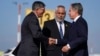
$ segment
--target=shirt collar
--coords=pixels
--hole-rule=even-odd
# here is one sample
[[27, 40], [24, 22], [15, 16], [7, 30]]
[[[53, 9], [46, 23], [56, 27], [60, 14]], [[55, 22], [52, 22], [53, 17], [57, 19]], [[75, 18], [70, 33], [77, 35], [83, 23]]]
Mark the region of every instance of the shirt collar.
[[64, 20], [61, 21], [55, 18], [56, 22], [60, 22], [64, 23]]
[[80, 15], [78, 15], [73, 21], [75, 22], [79, 19]]

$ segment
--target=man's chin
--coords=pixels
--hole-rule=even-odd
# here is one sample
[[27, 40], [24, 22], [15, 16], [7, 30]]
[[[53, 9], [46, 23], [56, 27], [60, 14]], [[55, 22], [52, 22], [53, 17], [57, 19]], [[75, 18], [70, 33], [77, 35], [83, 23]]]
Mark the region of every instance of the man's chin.
[[72, 20], [74, 20], [74, 18], [69, 18]]
[[38, 17], [41, 18], [42, 18], [42, 14], [41, 16]]

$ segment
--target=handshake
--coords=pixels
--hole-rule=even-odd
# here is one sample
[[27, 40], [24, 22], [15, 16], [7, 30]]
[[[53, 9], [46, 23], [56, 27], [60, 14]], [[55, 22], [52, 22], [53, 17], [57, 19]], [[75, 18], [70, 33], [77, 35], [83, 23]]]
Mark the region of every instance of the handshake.
[[[50, 46], [51, 45], [57, 44], [57, 39], [50, 37], [49, 37], [48, 41]], [[63, 51], [61, 52], [69, 52], [70, 48], [69, 44], [68, 44], [64, 46], [63, 46], [61, 50]]]
[[51, 37], [48, 39], [49, 45], [51, 45], [58, 44], [56, 43], [57, 39], [55, 39]]

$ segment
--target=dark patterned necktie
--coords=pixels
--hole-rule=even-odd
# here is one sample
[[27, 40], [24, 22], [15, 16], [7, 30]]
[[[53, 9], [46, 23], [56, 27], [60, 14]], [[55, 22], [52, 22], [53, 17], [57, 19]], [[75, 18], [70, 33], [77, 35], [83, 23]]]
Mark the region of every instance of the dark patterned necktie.
[[60, 27], [59, 31], [60, 33], [61, 39], [63, 39], [63, 35], [62, 26], [62, 22], [59, 22]]

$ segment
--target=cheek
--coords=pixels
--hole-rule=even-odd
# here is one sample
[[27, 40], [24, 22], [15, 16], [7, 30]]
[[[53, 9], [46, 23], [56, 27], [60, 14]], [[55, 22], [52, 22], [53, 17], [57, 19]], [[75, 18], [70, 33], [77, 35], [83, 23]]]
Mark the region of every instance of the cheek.
[[59, 14], [56, 14], [57, 17], [59, 17]]
[[73, 18], [73, 13], [69, 13], [69, 17], [72, 18]]
[[64, 17], [67, 15], [62, 15]]
[[38, 10], [37, 13], [38, 14], [41, 12]]
[[64, 16], [66, 15], [61, 15], [62, 18], [66, 17]]
[[42, 16], [44, 13], [42, 10], [39, 14]]
[[39, 16], [43, 15], [42, 14], [42, 12], [40, 11], [38, 11]]
[[71, 11], [70, 16], [73, 17], [75, 13], [73, 11], [72, 13]]
[[71, 12], [68, 13], [71, 18]]
[[44, 13], [46, 11], [42, 10], [41, 9], [40, 13]]

